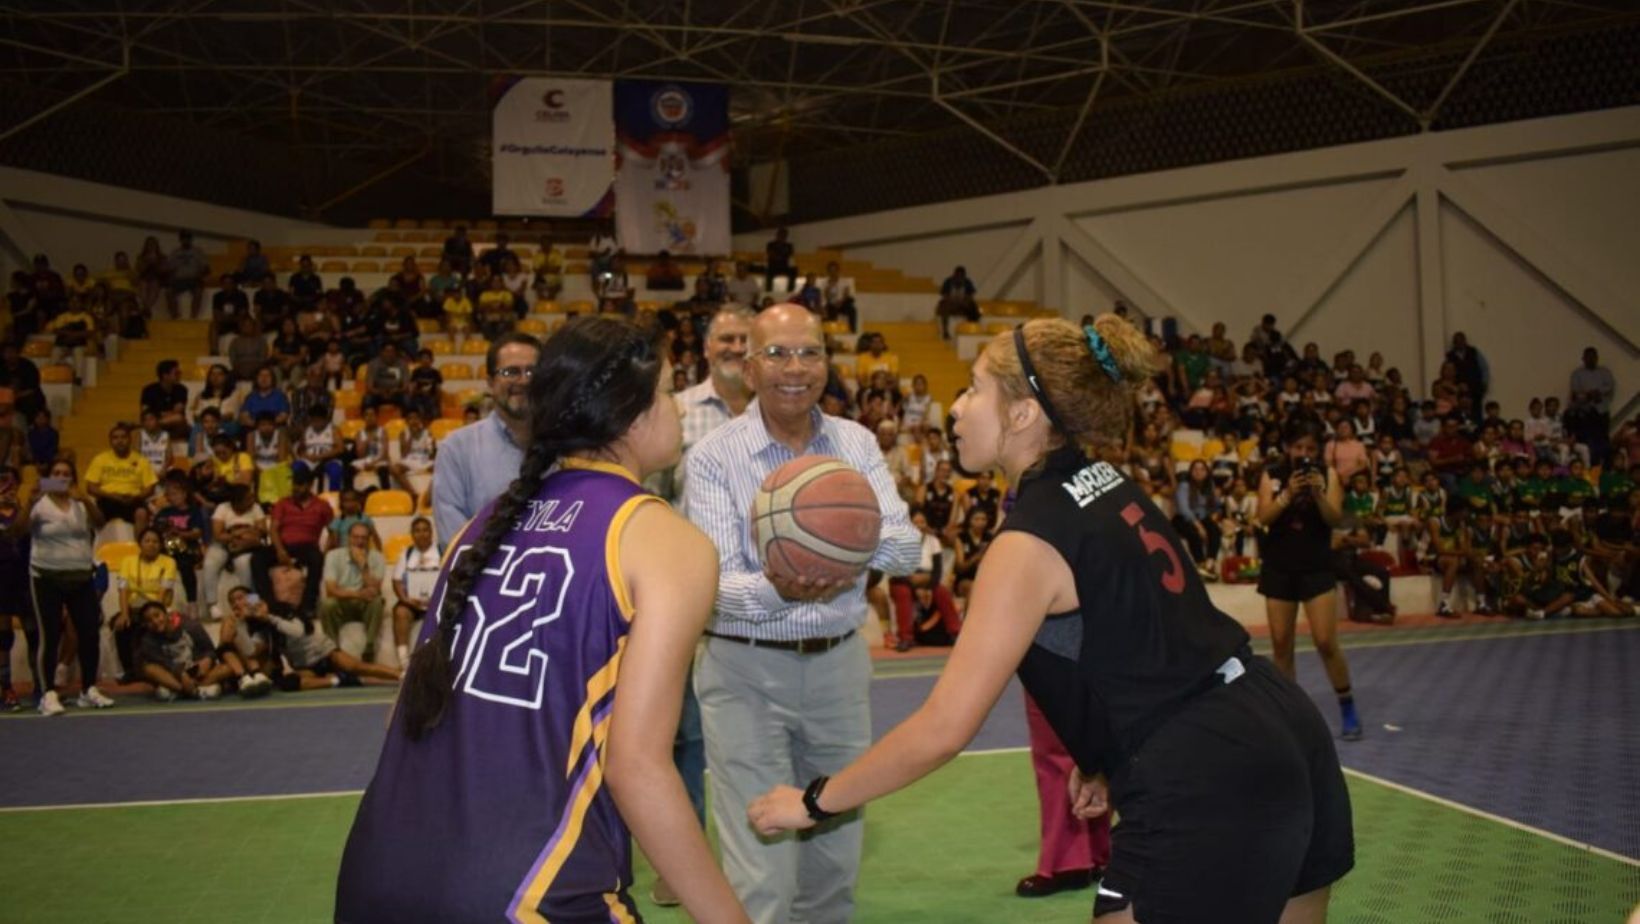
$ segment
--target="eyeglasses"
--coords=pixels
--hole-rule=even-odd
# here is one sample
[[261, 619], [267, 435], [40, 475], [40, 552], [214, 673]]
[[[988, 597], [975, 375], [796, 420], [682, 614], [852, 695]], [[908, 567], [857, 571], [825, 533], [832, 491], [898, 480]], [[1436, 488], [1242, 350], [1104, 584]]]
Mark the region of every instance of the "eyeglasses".
[[508, 366], [497, 370], [495, 375], [505, 380], [511, 381], [516, 380], [531, 381], [533, 377], [533, 366]]
[[801, 365], [816, 365], [826, 358], [826, 349], [818, 346], [805, 346], [793, 348], [776, 345], [770, 345], [759, 350], [754, 354], [773, 365], [782, 366], [795, 357]]

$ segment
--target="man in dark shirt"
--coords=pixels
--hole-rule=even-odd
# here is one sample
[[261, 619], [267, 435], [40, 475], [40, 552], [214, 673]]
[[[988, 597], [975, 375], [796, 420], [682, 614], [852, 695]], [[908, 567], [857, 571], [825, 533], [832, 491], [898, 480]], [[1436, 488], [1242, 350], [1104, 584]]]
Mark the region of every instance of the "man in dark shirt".
[[468, 237], [466, 227], [457, 225], [452, 235], [443, 242], [442, 259], [448, 262], [452, 270], [460, 274], [465, 275], [470, 272], [474, 261], [474, 252], [472, 243]]
[[1431, 467], [1439, 474], [1443, 483], [1449, 491], [1453, 490], [1459, 477], [1468, 470], [1473, 455], [1471, 442], [1461, 434], [1458, 416], [1448, 415], [1442, 422], [1441, 432], [1431, 439], [1426, 449], [1426, 455]]
[[483, 253], [478, 259], [480, 263], [484, 264], [492, 276], [503, 274], [506, 270], [508, 260], [517, 258], [515, 253], [509, 249], [510, 237], [506, 233], [502, 232], [496, 235], [495, 245]]
[[7, 341], [0, 345], [0, 387], [11, 389], [14, 395], [13, 406], [22, 419], [31, 421], [45, 405], [38, 367], [29, 358], [22, 356], [17, 341]]
[[781, 227], [777, 229], [775, 238], [766, 244], [765, 279], [765, 290], [773, 289], [773, 281], [776, 276], [785, 276], [788, 282], [788, 293], [796, 288], [797, 267], [793, 261], [795, 247], [788, 241], [789, 233], [787, 228]]
[[419, 410], [425, 420], [435, 420], [440, 416], [443, 379], [442, 375], [434, 366], [431, 350], [423, 349], [417, 353], [417, 361], [410, 373], [410, 385], [405, 411]]
[[174, 358], [160, 361], [156, 366], [156, 381], [144, 387], [140, 395], [140, 409], [145, 412], [152, 410], [159, 419], [160, 426], [167, 430], [173, 439], [186, 440], [192, 430], [186, 415], [188, 396], [187, 388], [181, 382], [182, 372], [179, 364]]
[[222, 274], [219, 279], [219, 289], [212, 297], [212, 308], [213, 318], [219, 319], [230, 314], [249, 311], [250, 301], [245, 291], [240, 288], [237, 280], [233, 274]]
[[975, 300], [976, 288], [966, 273], [965, 267], [957, 266], [950, 277], [942, 282], [937, 312], [941, 328], [942, 337], [949, 338], [949, 317], [960, 316], [971, 322], [977, 322], [980, 316], [978, 306]]
[[252, 299], [256, 318], [264, 330], [277, 331], [290, 307], [292, 300], [290, 295], [278, 287], [277, 280], [271, 273], [262, 277], [259, 286]]
[[54, 316], [66, 307], [66, 288], [62, 276], [50, 267], [49, 258], [42, 253], [33, 257], [33, 273], [31, 279], [34, 290], [36, 303], [44, 317], [48, 318]]
[[405, 390], [409, 380], [409, 370], [403, 361], [395, 344], [387, 343], [382, 346], [379, 355], [368, 364], [366, 375], [367, 394], [362, 403], [362, 407], [378, 407], [383, 404], [391, 404], [402, 408], [405, 400]]
[[253, 558], [252, 573], [257, 592], [265, 600], [276, 600], [270, 573], [272, 566], [301, 567], [305, 572], [304, 593], [299, 612], [309, 616], [316, 614], [324, 560], [322, 544], [325, 531], [335, 514], [327, 503], [312, 492], [314, 472], [304, 467], [292, 472], [292, 495], [277, 502], [271, 512], [270, 545]]
[[315, 408], [321, 408], [329, 418], [333, 410], [333, 394], [326, 384], [324, 367], [319, 363], [313, 363], [306, 367], [304, 383], [299, 387], [292, 389], [289, 395], [293, 428], [299, 434], [300, 427], [309, 419], [311, 410]]
[[290, 278], [288, 285], [292, 301], [298, 309], [311, 307], [316, 304], [324, 292], [323, 280], [315, 271], [312, 256], [302, 255], [299, 260], [299, 268]]

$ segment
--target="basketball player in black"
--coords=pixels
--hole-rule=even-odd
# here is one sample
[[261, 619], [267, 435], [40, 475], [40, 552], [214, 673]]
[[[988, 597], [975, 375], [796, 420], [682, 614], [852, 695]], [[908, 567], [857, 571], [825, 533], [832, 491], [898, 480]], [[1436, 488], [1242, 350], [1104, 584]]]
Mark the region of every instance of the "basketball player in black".
[[1091, 461], [1084, 448], [1125, 435], [1135, 387], [1154, 372], [1157, 357], [1142, 334], [1112, 314], [1083, 329], [1061, 319], [1031, 321], [990, 341], [973, 368], [972, 389], [955, 404], [957, 449], [965, 469], [1003, 468], [1019, 497], [979, 570], [964, 629], [939, 682], [920, 709], [838, 776], [773, 790], [749, 806], [750, 822], [763, 833], [804, 828], [912, 783], [952, 758], [970, 741], [1015, 670], [1075, 759], [1073, 804], [1078, 816], [1095, 817], [1113, 806], [1120, 812], [1111, 859], [1093, 910], [1099, 923], [1314, 924], [1325, 920], [1330, 887], [1354, 866], [1351, 809], [1330, 733], [1310, 699], [1266, 660], [1250, 654], [1246, 631], [1213, 605], [1166, 517], [1116, 467]]

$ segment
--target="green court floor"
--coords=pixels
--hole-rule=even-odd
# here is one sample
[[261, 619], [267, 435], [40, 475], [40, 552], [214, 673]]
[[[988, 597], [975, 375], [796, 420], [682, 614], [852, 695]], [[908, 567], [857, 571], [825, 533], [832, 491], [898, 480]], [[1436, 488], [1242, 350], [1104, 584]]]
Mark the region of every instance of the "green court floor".
[[[0, 878], [0, 920], [10, 924], [73, 922], [161, 922], [183, 924], [328, 922], [335, 874], [357, 795], [325, 796], [106, 808], [0, 812], [0, 843], [7, 845]], [[1640, 899], [1640, 868], [1358, 778], [1351, 777], [1358, 849], [1358, 868], [1336, 891], [1330, 920], [1347, 924], [1617, 924]], [[924, 782], [871, 808], [856, 921], [901, 924], [948, 922], [1081, 922], [1089, 914], [1091, 891], [1026, 901], [1012, 896], [1013, 882], [1034, 867], [1037, 815], [1028, 756], [1020, 751], [966, 755]], [[654, 909], [646, 902], [652, 874], [640, 865], [636, 891], [652, 924], [688, 921], [682, 911]]]

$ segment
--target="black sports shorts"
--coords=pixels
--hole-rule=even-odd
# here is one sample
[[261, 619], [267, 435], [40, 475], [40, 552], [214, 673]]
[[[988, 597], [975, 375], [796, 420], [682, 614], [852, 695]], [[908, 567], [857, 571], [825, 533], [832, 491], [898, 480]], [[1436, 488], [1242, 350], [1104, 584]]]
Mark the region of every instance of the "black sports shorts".
[[1328, 727], [1307, 695], [1262, 657], [1245, 658], [1246, 672], [1234, 681], [1200, 694], [1154, 731], [1111, 779], [1111, 799], [1121, 818], [1112, 833], [1113, 853], [1094, 906], [1095, 917], [1132, 907], [1143, 924], [1211, 922], [1218, 924], [1276, 924], [1288, 899], [1339, 881], [1354, 864], [1351, 805]]
[[1257, 585], [1257, 591], [1261, 595], [1271, 599], [1295, 602], [1308, 601], [1336, 589], [1337, 577], [1330, 571], [1285, 571], [1271, 568], [1266, 562], [1261, 571]]

